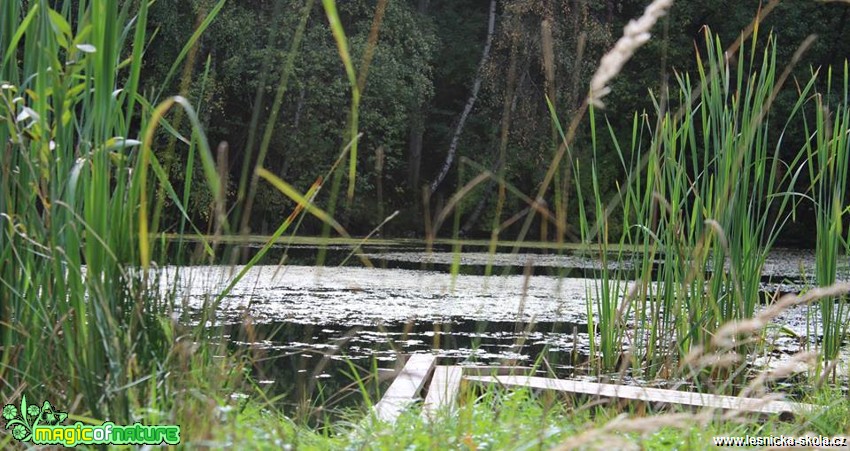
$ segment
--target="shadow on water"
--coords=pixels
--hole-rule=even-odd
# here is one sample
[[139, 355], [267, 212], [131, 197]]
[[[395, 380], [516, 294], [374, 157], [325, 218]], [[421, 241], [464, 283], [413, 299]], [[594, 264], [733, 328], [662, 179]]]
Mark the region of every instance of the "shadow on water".
[[[490, 254], [484, 244], [465, 245], [458, 259], [449, 244], [436, 243], [428, 253], [424, 243], [411, 240], [375, 245], [330, 244], [323, 247], [322, 266], [364, 266], [358, 256], [363, 256], [377, 268], [450, 272], [455, 264], [457, 273], [467, 275], [520, 275], [524, 274], [572, 278], [598, 278], [602, 276], [601, 260], [596, 249], [551, 249], [534, 246], [519, 247], [517, 253], [501, 252]], [[815, 274], [813, 250], [779, 248], [772, 251], [762, 270], [762, 283], [770, 287], [778, 287], [790, 292], [812, 280]], [[319, 263], [320, 247], [315, 244], [277, 244], [272, 246], [257, 264], [264, 265], [288, 265], [313, 266]], [[617, 259], [609, 259], [608, 270], [616, 270], [625, 279], [636, 279], [643, 263], [642, 254], [636, 252], [630, 257], [627, 251]], [[260, 250], [263, 245], [255, 243], [234, 246], [233, 251], [209, 263], [221, 265], [247, 264]], [[839, 278], [850, 278], [850, 262], [839, 266]], [[655, 260], [652, 264], [652, 277], [658, 275], [663, 260]], [[172, 248], [170, 259], [177, 263], [176, 248]]]
[[290, 323], [275, 323], [254, 325], [230, 324], [221, 329], [232, 350], [246, 352], [254, 363], [256, 380], [271, 393], [285, 395], [283, 404], [286, 410], [294, 415], [306, 413], [317, 415], [362, 405], [364, 396], [356, 379], [361, 379], [371, 402], [376, 402], [395, 376], [400, 355], [427, 352], [437, 355], [439, 364], [478, 366], [516, 365], [536, 368], [536, 374], [569, 377], [579, 374], [588, 352], [586, 326], [564, 323], [531, 324], [473, 321], [457, 321], [450, 323], [415, 322], [375, 327], [359, 326], [351, 327]]

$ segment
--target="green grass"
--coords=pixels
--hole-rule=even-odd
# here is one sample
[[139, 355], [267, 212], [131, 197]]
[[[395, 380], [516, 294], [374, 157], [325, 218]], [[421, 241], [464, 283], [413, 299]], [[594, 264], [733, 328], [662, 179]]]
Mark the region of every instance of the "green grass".
[[773, 417], [724, 417], [719, 413], [706, 415], [696, 411], [669, 409], [655, 412], [646, 406], [624, 406], [548, 393], [535, 394], [527, 390], [509, 390], [490, 386], [484, 393], [468, 390], [462, 395], [460, 408], [452, 414], [440, 411], [432, 422], [423, 418], [417, 406], [403, 413], [396, 424], [373, 422], [365, 412], [349, 411], [349, 419], [314, 430], [294, 423], [269, 409], [250, 406], [241, 412], [233, 412], [210, 439], [212, 443], [257, 447], [261, 449], [278, 449], [284, 443], [300, 449], [547, 449], [560, 446], [585, 449], [639, 447], [643, 449], [710, 449], [713, 436], [765, 436], [813, 434], [831, 436], [843, 434], [848, 402], [838, 393], [820, 392], [819, 402], [833, 407], [824, 414], [783, 422]]

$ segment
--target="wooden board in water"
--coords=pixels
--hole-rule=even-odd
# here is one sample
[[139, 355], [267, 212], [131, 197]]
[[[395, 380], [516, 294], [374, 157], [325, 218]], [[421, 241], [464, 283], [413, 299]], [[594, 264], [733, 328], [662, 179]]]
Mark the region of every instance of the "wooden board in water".
[[438, 411], [453, 408], [456, 404], [460, 389], [461, 382], [463, 374], [463, 368], [458, 366], [436, 366], [432, 379], [429, 385], [428, 390], [423, 407], [423, 416], [431, 419]]
[[512, 375], [529, 375], [534, 368], [526, 366], [502, 366], [480, 365], [465, 365], [461, 367], [464, 375], [485, 376], [491, 376], [495, 375], [499, 376]]
[[394, 422], [405, 408], [416, 399], [435, 366], [435, 356], [428, 354], [412, 354], [404, 367], [395, 379], [379, 402], [375, 406], [376, 415], [379, 419], [390, 423]]
[[587, 382], [522, 376], [466, 376], [466, 380], [488, 383], [496, 383], [507, 386], [518, 386], [539, 389], [547, 389], [582, 394], [624, 399], [722, 409], [738, 410], [768, 414], [795, 413], [810, 411], [818, 407], [814, 405], [775, 400], [748, 398], [708, 394], [661, 389]]

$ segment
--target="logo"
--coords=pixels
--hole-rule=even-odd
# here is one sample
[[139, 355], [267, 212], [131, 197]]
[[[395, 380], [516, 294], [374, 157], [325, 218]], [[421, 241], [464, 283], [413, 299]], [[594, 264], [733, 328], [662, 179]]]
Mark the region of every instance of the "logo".
[[137, 422], [132, 425], [116, 425], [111, 422], [105, 422], [100, 425], [90, 425], [77, 422], [72, 425], [61, 425], [68, 418], [68, 414], [57, 410], [46, 400], [40, 408], [37, 404], [28, 404], [25, 395], [21, 398], [20, 408], [12, 404], [6, 404], [1, 413], [6, 422], [6, 429], [11, 430], [12, 436], [18, 441], [31, 443], [35, 445], [63, 445], [69, 447], [80, 445], [100, 444], [123, 445], [157, 445], [162, 444], [175, 445], [180, 443], [180, 426], [172, 425], [156, 425], [148, 426]]

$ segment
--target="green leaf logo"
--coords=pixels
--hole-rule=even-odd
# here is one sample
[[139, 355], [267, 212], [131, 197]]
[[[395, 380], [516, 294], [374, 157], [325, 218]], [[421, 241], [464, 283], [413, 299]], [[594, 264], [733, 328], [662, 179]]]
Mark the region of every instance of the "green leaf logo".
[[5, 427], [11, 431], [13, 437], [18, 440], [23, 442], [27, 442], [31, 440], [33, 430], [39, 425], [58, 425], [67, 419], [67, 413], [55, 410], [46, 400], [41, 408], [34, 404], [27, 405], [26, 395], [21, 398], [20, 408], [12, 404], [7, 404], [3, 407], [2, 416], [7, 422]]
[[16, 418], [17, 416], [17, 407], [11, 404], [6, 404], [3, 409], [3, 410], [2, 414], [4, 419], [8, 420], [12, 420]]
[[50, 403], [47, 401], [45, 401], [41, 410], [41, 423], [48, 425], [56, 425], [62, 423], [67, 417], [67, 413], [54, 410]]

